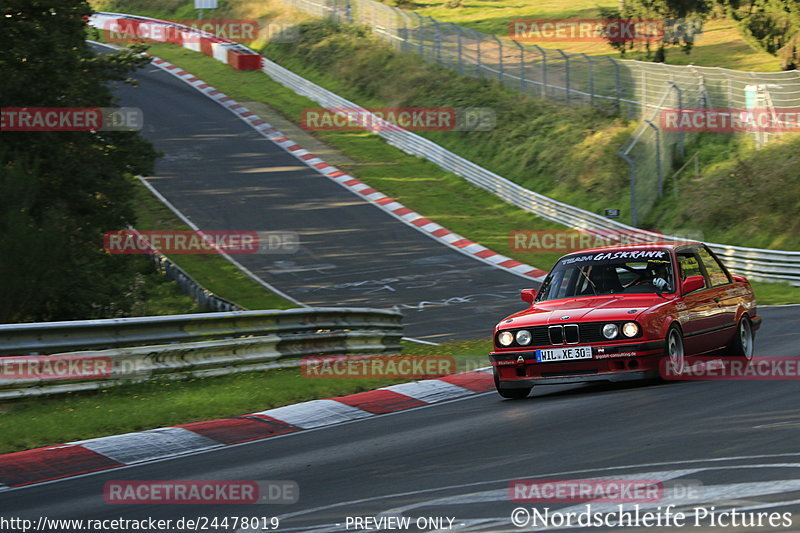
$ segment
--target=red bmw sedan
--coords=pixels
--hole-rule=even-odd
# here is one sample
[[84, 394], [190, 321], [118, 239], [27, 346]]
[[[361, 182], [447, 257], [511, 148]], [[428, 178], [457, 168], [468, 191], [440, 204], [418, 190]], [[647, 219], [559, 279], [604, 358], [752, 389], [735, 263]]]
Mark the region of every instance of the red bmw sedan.
[[602, 380], [616, 381], [658, 376], [664, 364], [678, 376], [693, 356], [718, 354], [752, 360], [755, 334], [761, 322], [752, 288], [746, 278], [732, 274], [707, 246], [701, 243], [662, 242], [643, 245], [618, 246], [585, 250], [563, 256], [548, 274], [539, 291], [523, 289], [520, 296], [531, 306], [502, 320], [494, 330], [494, 350], [490, 355], [496, 387], [502, 398], [526, 398], [535, 384], [558, 384]]

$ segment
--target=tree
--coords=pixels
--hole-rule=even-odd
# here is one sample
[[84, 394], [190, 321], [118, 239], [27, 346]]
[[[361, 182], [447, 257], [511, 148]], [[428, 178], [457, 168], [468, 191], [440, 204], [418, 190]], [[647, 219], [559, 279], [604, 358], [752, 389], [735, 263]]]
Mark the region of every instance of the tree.
[[796, 69], [800, 63], [800, 10], [800, 3], [796, 0], [750, 0], [749, 5], [727, 10], [729, 16], [738, 22], [740, 31], [747, 41], [754, 47], [778, 56], [781, 60], [783, 69]]
[[601, 16], [608, 19], [621, 19], [633, 21], [657, 21], [661, 26], [661, 31], [654, 34], [649, 38], [621, 39], [617, 40], [609, 39], [610, 44], [623, 55], [629, 50], [642, 51], [648, 59], [659, 62], [665, 62], [667, 47], [678, 47], [687, 54], [691, 52], [695, 36], [702, 31], [703, 22], [713, 6], [709, 0], [625, 0], [618, 9], [608, 8], [600, 8]]
[[[0, 322], [89, 318], [125, 314], [131, 303], [125, 295], [135, 267], [123, 257], [108, 255], [102, 251], [102, 233], [135, 223], [132, 203], [135, 175], [150, 172], [156, 154], [152, 146], [136, 132], [120, 131], [72, 132], [4, 132], [0, 133], [0, 307]], [[70, 0], [7, 0], [2, 4], [0, 60], [3, 76], [0, 103], [3, 107], [112, 107], [116, 103], [106, 83], [126, 80], [129, 72], [148, 63], [134, 50], [98, 57], [85, 41], [90, 6], [85, 2]]]

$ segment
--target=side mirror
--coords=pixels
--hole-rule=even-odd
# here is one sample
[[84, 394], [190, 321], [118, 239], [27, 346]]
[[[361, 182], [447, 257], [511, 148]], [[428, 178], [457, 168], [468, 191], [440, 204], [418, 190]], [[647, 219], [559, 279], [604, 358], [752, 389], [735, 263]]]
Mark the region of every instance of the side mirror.
[[535, 289], [523, 289], [520, 294], [521, 299], [526, 302], [532, 304], [536, 296], [537, 292]]
[[688, 276], [682, 283], [681, 290], [682, 288], [682, 294], [686, 294], [700, 289], [705, 287], [705, 281], [702, 275], [696, 275], [694, 276]]

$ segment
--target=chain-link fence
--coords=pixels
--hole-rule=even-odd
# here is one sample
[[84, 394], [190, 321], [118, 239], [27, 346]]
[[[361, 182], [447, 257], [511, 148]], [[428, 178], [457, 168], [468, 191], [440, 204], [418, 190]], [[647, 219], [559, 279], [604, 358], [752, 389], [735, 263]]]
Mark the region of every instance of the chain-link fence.
[[[721, 68], [670, 65], [571, 53], [483, 33], [369, 0], [283, 0], [286, 4], [313, 15], [366, 25], [399, 51], [414, 53], [427, 60], [447, 66], [465, 75], [494, 78], [509, 88], [571, 104], [602, 107], [642, 122], [618, 153], [629, 164], [632, 188], [631, 215], [634, 226], [662, 194], [665, 175], [669, 175], [682, 154], [691, 134], [678, 131], [667, 131], [661, 124], [661, 110], [673, 109], [800, 109], [800, 71], [767, 73], [745, 72]], [[755, 133], [759, 147], [779, 134], [775, 133]]]

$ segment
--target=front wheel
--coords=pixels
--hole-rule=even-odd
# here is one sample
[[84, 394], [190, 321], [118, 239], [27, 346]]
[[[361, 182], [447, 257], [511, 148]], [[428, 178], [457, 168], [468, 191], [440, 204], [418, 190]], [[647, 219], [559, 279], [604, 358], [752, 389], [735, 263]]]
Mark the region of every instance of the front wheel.
[[737, 332], [729, 349], [731, 357], [742, 358], [749, 362], [752, 360], [754, 351], [754, 336], [751, 322], [745, 314], [739, 321], [737, 328]]
[[530, 393], [533, 387], [513, 388], [505, 388], [501, 387], [500, 382], [496, 373], [494, 375], [494, 380], [495, 386], [499, 395], [504, 398], [509, 399], [525, 399]]
[[685, 369], [685, 354], [682, 333], [677, 327], [672, 327], [668, 332], [666, 338], [666, 376], [670, 376], [674, 378], [681, 376]]

